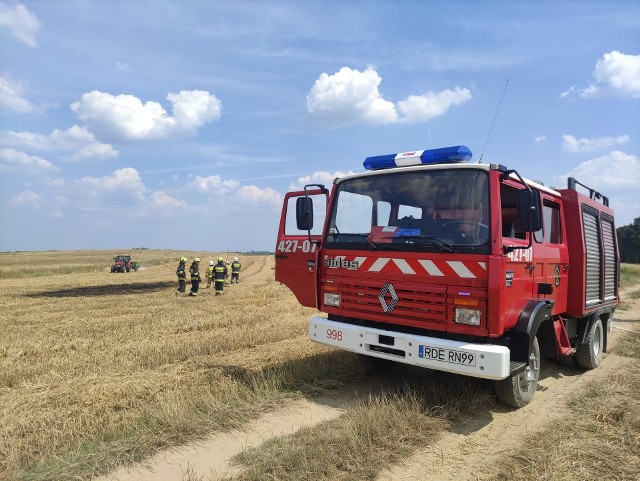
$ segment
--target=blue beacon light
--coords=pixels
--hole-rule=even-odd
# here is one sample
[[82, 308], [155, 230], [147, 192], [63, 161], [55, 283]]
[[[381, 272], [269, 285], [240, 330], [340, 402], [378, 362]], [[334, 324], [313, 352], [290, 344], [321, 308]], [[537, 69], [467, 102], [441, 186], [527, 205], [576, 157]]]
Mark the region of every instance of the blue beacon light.
[[372, 170], [376, 170], [397, 167], [426, 164], [450, 163], [470, 161], [472, 154], [470, 149], [463, 145], [451, 147], [398, 153], [371, 157], [367, 157], [363, 163], [365, 169]]

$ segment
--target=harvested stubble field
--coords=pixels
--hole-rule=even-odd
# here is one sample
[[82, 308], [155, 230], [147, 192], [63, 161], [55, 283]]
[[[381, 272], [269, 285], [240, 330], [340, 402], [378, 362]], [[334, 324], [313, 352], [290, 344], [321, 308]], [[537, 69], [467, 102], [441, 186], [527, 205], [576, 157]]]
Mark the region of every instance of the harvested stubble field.
[[[610, 354], [592, 378], [594, 385], [573, 369], [547, 365], [534, 404], [514, 413], [494, 403], [490, 382], [403, 368], [392, 376], [370, 376], [360, 367], [355, 356], [316, 345], [306, 340], [306, 319], [314, 311], [300, 307], [291, 293], [273, 280], [273, 256], [242, 256], [241, 284], [229, 286], [222, 298], [203, 288], [197, 298], [175, 296], [177, 259], [182, 255], [202, 257], [204, 264], [219, 253], [136, 250], [130, 252], [144, 268], [137, 272], [113, 275], [108, 270], [115, 251], [0, 253], [0, 332], [0, 479], [33, 480], [88, 479], [170, 448], [240, 430], [238, 451], [228, 457], [237, 468], [207, 475], [183, 466], [181, 478], [190, 481], [214, 479], [465, 479], [533, 479], [524, 442], [540, 431], [536, 446], [545, 446], [545, 421], [553, 420], [552, 411], [574, 412], [591, 423], [579, 429], [599, 435], [581, 443], [570, 420], [563, 433], [572, 437], [574, 448], [581, 452], [580, 465], [586, 479], [636, 479], [640, 442], [638, 434], [640, 378], [631, 375], [629, 356], [640, 357], [639, 335], [629, 332], [620, 344], [621, 355]], [[307, 426], [287, 435], [280, 431], [252, 447], [245, 444], [247, 426], [258, 427], [268, 412], [277, 418], [292, 417], [286, 407], [302, 402], [340, 406], [330, 419], [312, 421], [310, 412]], [[571, 479], [577, 468], [561, 456], [555, 465], [544, 462], [546, 479]], [[623, 305], [622, 325], [638, 330], [640, 299], [633, 295]], [[497, 433], [504, 442], [498, 451], [516, 463], [484, 465], [491, 460], [489, 440]], [[619, 434], [612, 443], [616, 456], [612, 463], [602, 463], [602, 442], [613, 429]], [[632, 294], [640, 288], [640, 270], [629, 267], [625, 283]], [[616, 370], [615, 382], [602, 383], [599, 377]], [[547, 443], [540, 456], [557, 451], [555, 445]], [[462, 463], [465, 473], [444, 468]], [[321, 392], [332, 398], [319, 402]]]

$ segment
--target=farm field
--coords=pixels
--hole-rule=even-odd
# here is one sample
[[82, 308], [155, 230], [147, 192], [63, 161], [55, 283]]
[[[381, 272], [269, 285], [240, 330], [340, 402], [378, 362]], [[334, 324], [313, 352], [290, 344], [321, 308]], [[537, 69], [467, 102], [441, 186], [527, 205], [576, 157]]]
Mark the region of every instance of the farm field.
[[[640, 354], [640, 268], [626, 265], [623, 278], [623, 303], [616, 313], [609, 354], [598, 369], [586, 373], [545, 361], [538, 393], [531, 404], [515, 412], [495, 402], [490, 382], [401, 367], [390, 374], [367, 373], [354, 355], [315, 345], [306, 339], [306, 319], [316, 311], [300, 307], [290, 291], [273, 280], [273, 256], [239, 256], [243, 266], [239, 284], [228, 286], [221, 298], [201, 286], [199, 297], [177, 296], [175, 269], [179, 256], [202, 257], [201, 271], [208, 261], [226, 253], [136, 250], [0, 253], [0, 480], [112, 479], [127, 480], [304, 479], [385, 480], [402, 479], [637, 479], [640, 471], [640, 378], [633, 366]], [[127, 252], [142, 266], [138, 272], [110, 274], [112, 256]]]

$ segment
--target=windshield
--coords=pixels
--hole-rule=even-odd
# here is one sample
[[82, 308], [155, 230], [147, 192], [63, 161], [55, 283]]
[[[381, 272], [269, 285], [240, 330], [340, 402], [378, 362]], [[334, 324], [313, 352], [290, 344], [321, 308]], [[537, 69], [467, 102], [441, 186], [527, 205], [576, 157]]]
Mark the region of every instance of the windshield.
[[345, 248], [392, 249], [399, 248], [413, 250], [437, 249], [448, 251], [458, 248], [476, 248], [487, 244], [489, 239], [489, 201], [487, 172], [479, 170], [456, 169], [436, 171], [432, 170], [414, 171], [384, 175], [376, 175], [344, 181], [337, 186], [337, 195], [328, 227], [327, 244], [343, 244]]

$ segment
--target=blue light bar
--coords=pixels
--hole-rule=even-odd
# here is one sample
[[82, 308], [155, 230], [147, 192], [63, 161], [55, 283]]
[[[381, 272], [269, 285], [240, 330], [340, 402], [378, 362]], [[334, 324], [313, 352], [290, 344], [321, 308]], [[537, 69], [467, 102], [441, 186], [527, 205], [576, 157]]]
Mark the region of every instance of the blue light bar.
[[374, 170], [397, 167], [426, 164], [451, 163], [469, 161], [472, 156], [470, 149], [463, 145], [436, 149], [406, 152], [371, 157], [367, 157], [363, 163], [365, 169]]

